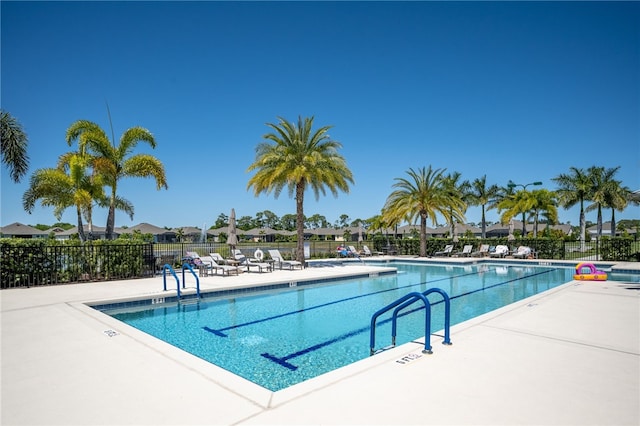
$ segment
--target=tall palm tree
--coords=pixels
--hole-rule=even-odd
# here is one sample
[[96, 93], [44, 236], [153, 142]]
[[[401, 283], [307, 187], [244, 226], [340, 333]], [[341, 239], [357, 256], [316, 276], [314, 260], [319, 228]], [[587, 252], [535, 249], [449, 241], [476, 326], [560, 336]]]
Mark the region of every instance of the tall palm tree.
[[257, 144], [255, 161], [248, 167], [248, 171], [257, 172], [248, 180], [247, 189], [253, 188], [254, 195], [274, 193], [276, 199], [286, 186], [290, 197], [294, 195], [296, 203], [296, 222], [297, 236], [296, 259], [304, 264], [304, 195], [308, 187], [312, 190], [317, 200], [321, 194], [325, 196], [327, 188], [335, 197], [339, 191], [349, 193], [349, 184], [354, 182], [352, 173], [349, 169], [345, 160], [338, 152], [342, 145], [331, 138], [327, 132], [332, 126], [325, 126], [313, 131], [313, 117], [299, 118], [296, 124], [278, 116], [278, 123], [266, 123], [274, 131], [263, 136], [264, 141]]
[[481, 206], [481, 235], [483, 239], [486, 238], [486, 222], [485, 209], [490, 210], [496, 207], [500, 193], [498, 185], [494, 184], [488, 187], [486, 181], [486, 174], [481, 177], [474, 180], [470, 185], [467, 195], [467, 200], [470, 205]]
[[616, 236], [616, 227], [615, 210], [622, 211], [630, 204], [638, 205], [640, 202], [633, 196], [633, 192], [627, 187], [622, 185], [622, 182], [613, 179], [608, 186], [605, 197], [605, 201], [606, 207], [611, 208], [611, 236]]
[[[464, 205], [462, 211], [463, 216], [466, 212], [467, 205], [466, 203], [467, 195], [469, 192], [470, 185], [468, 181], [460, 181], [462, 176], [460, 172], [454, 172], [443, 177], [443, 185], [445, 189], [449, 194], [450, 197], [454, 198], [458, 198], [463, 201]], [[453, 212], [453, 206], [449, 206], [448, 213], [444, 216], [450, 226], [450, 232], [451, 238], [456, 239], [456, 221]]]
[[464, 221], [464, 210], [466, 206], [461, 197], [453, 195], [444, 184], [443, 169], [433, 170], [430, 165], [428, 168], [421, 168], [417, 170], [410, 168], [407, 172], [409, 178], [395, 178], [396, 182], [393, 186], [395, 190], [388, 196], [382, 214], [388, 224], [405, 220], [413, 224], [419, 217], [420, 223], [420, 256], [426, 256], [426, 227], [427, 217], [436, 224], [436, 215], [440, 214], [446, 217], [450, 215], [455, 220]]
[[105, 199], [100, 179], [90, 175], [87, 171], [91, 164], [91, 157], [77, 153], [66, 153], [59, 158], [58, 167], [54, 168], [37, 169], [31, 177], [29, 187], [23, 195], [23, 207], [28, 213], [32, 212], [36, 202], [40, 200], [42, 205], [54, 207], [54, 214], [59, 221], [65, 209], [72, 206], [76, 207], [78, 233], [81, 242], [85, 242], [87, 238], [84, 231], [83, 220], [83, 215], [88, 219], [90, 234], [88, 238], [92, 238], [92, 219], [91, 214], [94, 201], [100, 201]]
[[581, 251], [585, 251], [586, 224], [584, 203], [590, 198], [591, 184], [588, 173], [581, 168], [571, 167], [569, 174], [561, 174], [551, 179], [559, 185], [556, 191], [560, 204], [563, 208], [568, 209], [579, 203], [580, 209], [579, 218], [580, 224], [580, 237]]
[[5, 111], [0, 110], [0, 147], [2, 162], [8, 166], [11, 178], [16, 184], [27, 173], [29, 162], [29, 158], [27, 154], [27, 150], [28, 138], [21, 125], [12, 115]]
[[117, 146], [111, 142], [104, 131], [95, 123], [84, 120], [78, 120], [68, 128], [66, 136], [67, 143], [71, 145], [77, 139], [80, 153], [87, 151], [96, 157], [95, 168], [101, 175], [106, 186], [110, 187], [109, 206], [105, 233], [107, 239], [113, 239], [113, 234], [115, 223], [115, 210], [124, 205], [128, 205], [132, 209], [132, 205], [127, 201], [117, 196], [117, 188], [120, 180], [127, 177], [154, 178], [156, 182], [156, 189], [168, 188], [164, 167], [161, 161], [155, 157], [147, 154], [140, 154], [132, 155], [133, 150], [139, 142], [146, 142], [153, 148], [157, 147], [153, 136], [148, 130], [141, 127], [134, 127], [127, 129], [122, 135]]
[[602, 215], [602, 207], [608, 207], [607, 203], [611, 188], [615, 181], [614, 176], [620, 168], [620, 166], [613, 168], [606, 169], [602, 167], [593, 166], [588, 169], [588, 173], [590, 184], [589, 198], [593, 203], [586, 207], [586, 212], [590, 211], [597, 210], [597, 233], [599, 240], [602, 235], [602, 226], [603, 222]]

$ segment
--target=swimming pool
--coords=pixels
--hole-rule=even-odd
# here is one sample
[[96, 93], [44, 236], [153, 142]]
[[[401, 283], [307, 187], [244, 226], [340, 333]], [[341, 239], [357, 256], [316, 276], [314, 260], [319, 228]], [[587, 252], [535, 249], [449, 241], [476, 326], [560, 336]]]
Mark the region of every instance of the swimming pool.
[[[568, 268], [491, 264], [481, 264], [460, 266], [419, 264], [398, 262], [393, 264], [398, 270], [397, 274], [387, 275], [277, 290], [260, 291], [252, 295], [211, 297], [192, 303], [173, 303], [114, 310], [101, 310], [117, 319], [272, 391], [280, 390], [365, 358], [369, 357], [369, 337], [371, 316], [380, 308], [411, 292], [437, 287], [448, 293], [451, 299], [451, 325], [458, 323], [570, 281], [574, 271]], [[403, 344], [424, 336], [424, 309], [417, 304], [400, 317], [398, 324], [397, 344]], [[440, 296], [429, 296], [432, 306], [432, 333], [444, 327], [444, 305]], [[379, 347], [390, 345], [391, 326], [387, 315], [378, 320], [376, 340]], [[435, 351], [440, 350], [438, 337], [431, 340]]]

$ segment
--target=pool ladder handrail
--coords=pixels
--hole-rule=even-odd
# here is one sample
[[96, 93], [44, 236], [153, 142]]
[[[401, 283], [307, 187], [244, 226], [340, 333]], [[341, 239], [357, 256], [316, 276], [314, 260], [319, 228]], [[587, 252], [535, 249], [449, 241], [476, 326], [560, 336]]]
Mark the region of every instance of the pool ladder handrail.
[[396, 347], [397, 323], [397, 318], [400, 312], [417, 301], [422, 299], [425, 304], [425, 348], [422, 353], [431, 354], [430, 335], [430, 326], [431, 306], [427, 298], [429, 294], [438, 292], [443, 297], [445, 304], [445, 310], [444, 339], [443, 344], [448, 345], [452, 345], [450, 338], [450, 299], [448, 295], [444, 290], [437, 288], [431, 288], [422, 293], [414, 292], [408, 294], [395, 301], [376, 312], [373, 316], [371, 323], [370, 346], [370, 355], [375, 354], [375, 322], [377, 317], [395, 307], [392, 316], [392, 346]]
[[[178, 301], [181, 298], [180, 281], [174, 269], [168, 264], [163, 265], [163, 287], [164, 291], [167, 291], [166, 274], [167, 268], [176, 280], [177, 288], [176, 286]], [[196, 280], [196, 290], [197, 298], [200, 299], [200, 285], [198, 275], [194, 271], [190, 264], [186, 263], [183, 263], [182, 268], [182, 281], [183, 279], [182, 289], [186, 288], [185, 284], [186, 282], [185, 269], [189, 269], [194, 276]]]
[[173, 268], [169, 264], [165, 264], [163, 267], [163, 290], [167, 292], [166, 274], [167, 268], [176, 280], [177, 286], [177, 295], [179, 299], [180, 297], [180, 282], [178, 277]]
[[[425, 305], [425, 341], [423, 353], [432, 353], [430, 342], [430, 321], [431, 313], [429, 301], [422, 293], [416, 292], [411, 292], [382, 308], [375, 313], [373, 315], [371, 319], [370, 338], [370, 355], [375, 355], [375, 331], [376, 321], [379, 316], [400, 305], [405, 306], [407, 301], [411, 304], [421, 299]], [[395, 309], [393, 314], [394, 320], [399, 310]], [[392, 343], [395, 347], [395, 334], [392, 338]]]
[[185, 269], [189, 269], [192, 275], [195, 277], [196, 281], [196, 292], [198, 300], [200, 297], [200, 284], [198, 276], [195, 272], [192, 267], [189, 263], [185, 262], [182, 266], [182, 272], [183, 288], [187, 288], [185, 286], [186, 282], [185, 275]]

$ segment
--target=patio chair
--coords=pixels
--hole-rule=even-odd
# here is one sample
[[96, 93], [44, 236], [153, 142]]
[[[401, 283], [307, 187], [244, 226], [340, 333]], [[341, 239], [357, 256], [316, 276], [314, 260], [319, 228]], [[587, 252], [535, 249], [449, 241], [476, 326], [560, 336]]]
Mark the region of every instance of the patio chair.
[[352, 257], [360, 257], [360, 255], [358, 251], [356, 250], [354, 246], [348, 246], [348, 251], [349, 251], [348, 255]]
[[494, 251], [489, 253], [490, 257], [494, 257], [503, 258], [509, 253], [509, 249], [508, 246], [504, 245], [497, 245]]
[[374, 254], [377, 256], [383, 255], [384, 253], [376, 251], [374, 252], [373, 253], [367, 245], [363, 245], [363, 252], [365, 256], [373, 256]]
[[269, 249], [268, 252], [270, 256], [274, 262], [274, 267], [276, 263], [281, 270], [283, 267], [288, 267], [288, 269], [292, 270], [296, 267], [298, 267], [302, 270], [303, 266], [302, 262], [294, 260], [284, 260], [278, 249]]
[[487, 244], [482, 244], [478, 250], [479, 251], [473, 252], [472, 251], [471, 256], [476, 257], [484, 257], [488, 255], [489, 253], [489, 245]]
[[515, 258], [523, 258], [521, 259], [527, 258], [532, 255], [532, 251], [530, 247], [526, 246], [519, 246], [516, 251], [511, 254]]
[[216, 274], [221, 271], [223, 276], [226, 275], [231, 275], [232, 273], [239, 274], [240, 271], [238, 267], [224, 264], [219, 264], [217, 260], [212, 256], [208, 256], [200, 257], [208, 276], [209, 272]]
[[467, 257], [471, 255], [473, 249], [473, 245], [464, 245], [463, 250], [456, 255], [459, 257]]
[[453, 248], [453, 244], [449, 244], [445, 246], [444, 250], [435, 252], [434, 255], [435, 256], [449, 256], [452, 254]]
[[255, 260], [250, 259], [243, 255], [238, 255], [234, 257], [240, 262], [240, 265], [246, 266], [248, 272], [251, 272], [251, 268], [257, 269], [261, 273], [265, 271], [270, 272], [273, 270], [272, 265], [268, 263], [259, 262], [253, 261]]

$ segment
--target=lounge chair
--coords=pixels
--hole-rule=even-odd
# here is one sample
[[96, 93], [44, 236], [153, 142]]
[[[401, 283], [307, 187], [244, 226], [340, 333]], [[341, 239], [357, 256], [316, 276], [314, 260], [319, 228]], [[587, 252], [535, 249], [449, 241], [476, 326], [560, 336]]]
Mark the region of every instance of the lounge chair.
[[358, 251], [356, 250], [354, 246], [348, 246], [349, 253], [348, 254], [349, 256], [354, 257], [360, 257], [360, 255]]
[[270, 257], [274, 260], [274, 264], [277, 264], [280, 270], [284, 267], [288, 267], [288, 269], [293, 270], [294, 267], [299, 267], [301, 270], [303, 267], [303, 263], [295, 260], [284, 260], [278, 249], [270, 249], [268, 250]]
[[497, 245], [494, 251], [490, 253], [490, 257], [495, 257], [502, 258], [506, 256], [509, 252], [509, 250], [508, 246], [504, 245]]
[[476, 257], [484, 257], [488, 255], [489, 253], [489, 245], [487, 244], [482, 244], [479, 249], [478, 251], [474, 252], [471, 253], [471, 256]]
[[444, 250], [435, 252], [434, 255], [435, 256], [449, 256], [452, 254], [453, 248], [453, 244], [449, 244], [445, 246]]
[[219, 253], [215, 252], [211, 253], [209, 253], [209, 255], [218, 265], [222, 265], [227, 264], [227, 260], [222, 257]]
[[384, 253], [376, 251], [377, 252], [372, 252], [367, 245], [363, 245], [363, 254], [366, 256], [373, 256], [374, 254], [377, 256], [383, 255]]
[[464, 245], [463, 249], [461, 252], [457, 253], [457, 256], [462, 257], [467, 257], [471, 255], [473, 249], [473, 245]]
[[238, 267], [224, 264], [219, 264], [217, 260], [212, 256], [204, 256], [200, 258], [203, 263], [203, 266], [207, 272], [207, 276], [209, 271], [216, 274], [221, 270], [223, 277], [226, 273], [226, 275], [230, 275], [233, 273], [237, 275], [240, 271]]
[[254, 260], [250, 259], [243, 255], [236, 255], [235, 258], [238, 262], [239, 261], [241, 266], [246, 266], [248, 272], [250, 272], [252, 268], [257, 269], [261, 273], [265, 271], [270, 272], [273, 270], [272, 265], [268, 263], [258, 262]]
[[511, 254], [515, 258], [523, 258], [521, 259], [527, 258], [533, 254], [531, 248], [527, 246], [519, 246], [517, 250]]

